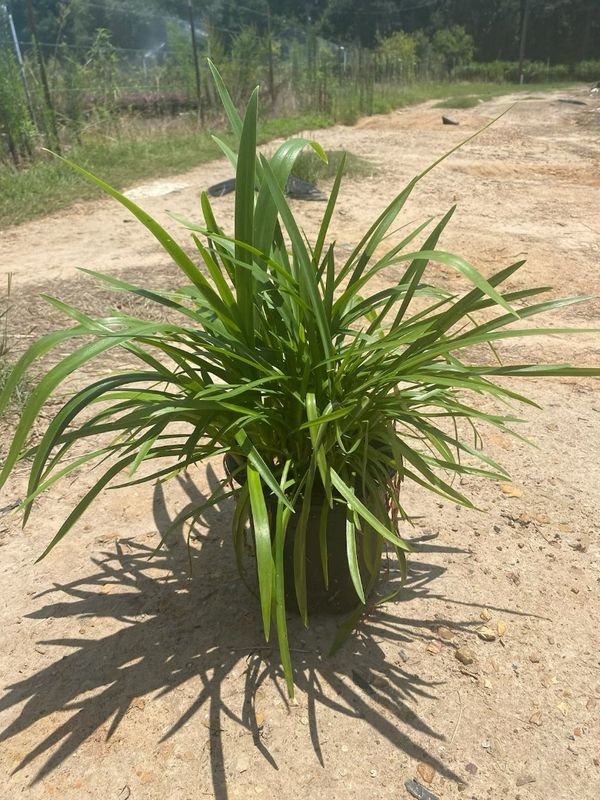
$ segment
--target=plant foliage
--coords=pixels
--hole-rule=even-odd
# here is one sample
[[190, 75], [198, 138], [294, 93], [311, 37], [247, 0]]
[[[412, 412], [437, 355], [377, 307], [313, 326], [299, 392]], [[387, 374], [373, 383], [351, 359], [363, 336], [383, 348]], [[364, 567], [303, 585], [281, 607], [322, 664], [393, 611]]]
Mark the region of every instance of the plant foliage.
[[[236, 152], [220, 143], [236, 170], [235, 225], [231, 236], [217, 222], [206, 194], [202, 196], [203, 223], [187, 222], [198, 254], [192, 259], [159, 224], [133, 202], [77, 165], [71, 166], [125, 206], [160, 243], [181, 271], [185, 285], [170, 293], [128, 284], [113, 276], [89, 273], [116, 291], [130, 292], [167, 308], [170, 320], [159, 324], [117, 312], [95, 319], [53, 297], [47, 300], [74, 321], [71, 327], [42, 337], [20, 359], [0, 396], [0, 410], [29, 366], [50, 351], [71, 346], [71, 352], [45, 373], [25, 404], [0, 475], [2, 484], [21, 457], [32, 458], [27, 495], [22, 505], [27, 520], [35, 500], [61, 478], [100, 462], [97, 480], [64, 521], [41, 557], [58, 544], [105, 487], [122, 474], [121, 485], [166, 479], [209, 458], [228, 454], [246, 475], [241, 487], [225, 480], [203, 506], [192, 508], [174, 524], [197, 519], [209, 505], [231, 496], [237, 501], [233, 534], [237, 554], [241, 552], [248, 517], [252, 521], [264, 632], [268, 639], [273, 619], [289, 690], [294, 691], [287, 635], [283, 557], [290, 521], [294, 515], [294, 584], [300, 615], [307, 622], [306, 545], [308, 512], [316, 485], [327, 499], [326, 508], [345, 507], [348, 563], [360, 608], [375, 582], [383, 547], [393, 547], [402, 563], [407, 546], [391, 519], [408, 517], [396, 490], [398, 481], [411, 481], [445, 499], [471, 507], [471, 502], [452, 482], [462, 474], [505, 480], [506, 472], [480, 449], [476, 428], [482, 422], [508, 432], [515, 417], [481, 410], [480, 397], [529, 402], [493, 377], [600, 374], [600, 370], [556, 365], [503, 365], [494, 358], [494, 344], [509, 337], [526, 337], [547, 331], [526, 325], [529, 318], [585, 299], [539, 300], [544, 288], [509, 291], [501, 287], [524, 264], [520, 260], [486, 278], [464, 259], [438, 248], [439, 240], [454, 211], [399, 234], [391, 229], [420, 178], [436, 164], [414, 178], [372, 223], [349, 256], [340, 262], [328, 234], [345, 164], [341, 161], [316, 239], [308, 243], [283, 191], [296, 157], [307, 146], [325, 160], [323, 149], [313, 141], [289, 139], [269, 159], [256, 151], [257, 90], [241, 119], [218, 73], [214, 70], [216, 84], [238, 144]], [[137, 362], [137, 367], [118, 370], [76, 391], [55, 415], [37, 445], [27, 448], [32, 428], [47, 399], [77, 370], [112, 350], [122, 351], [124, 362]], [[426, 270], [432, 261], [454, 269], [473, 285], [466, 294], [452, 294], [429, 283]], [[378, 534], [367, 585], [363, 584], [356, 555], [365, 546], [367, 529]], [[493, 363], [478, 363], [465, 355], [468, 347], [489, 344]], [[372, 281], [392, 266], [400, 277], [372, 290]], [[327, 515], [319, 531], [323, 564], [327, 564]], [[474, 431], [473, 443], [458, 431], [466, 424]], [[392, 513], [381, 498], [382, 488], [387, 493]], [[571, 331], [552, 327], [552, 334]]]

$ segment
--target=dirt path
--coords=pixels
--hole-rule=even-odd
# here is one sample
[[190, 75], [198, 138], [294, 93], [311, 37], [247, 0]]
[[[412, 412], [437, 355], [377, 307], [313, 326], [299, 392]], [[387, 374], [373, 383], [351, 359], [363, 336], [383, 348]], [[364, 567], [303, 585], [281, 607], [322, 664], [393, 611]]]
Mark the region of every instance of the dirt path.
[[[233, 573], [228, 533], [231, 507], [216, 508], [203, 522], [202, 540], [192, 547], [195, 580], [189, 583], [183, 531], [165, 553], [151, 562], [147, 557], [174, 514], [206, 492], [216, 473], [196, 474], [174, 486], [107, 493], [77, 529], [44, 563], [33, 563], [81, 488], [65, 485], [41, 503], [24, 534], [13, 516], [0, 510], [0, 672], [5, 693], [0, 699], [0, 769], [7, 797], [113, 800], [292, 798], [404, 798], [406, 778], [433, 779], [429, 789], [440, 799], [591, 800], [600, 795], [600, 534], [600, 407], [598, 380], [515, 382], [542, 406], [522, 428], [538, 445], [537, 451], [496, 434], [487, 437], [488, 452], [512, 470], [513, 490], [466, 480], [464, 487], [486, 514], [462, 510], [409, 489], [405, 501], [417, 518], [417, 541], [406, 592], [367, 619], [358, 635], [334, 658], [325, 657], [335, 624], [319, 619], [309, 633], [291, 622], [299, 691], [297, 705], [287, 705], [275, 653], [264, 647], [254, 603]], [[524, 99], [496, 124], [426, 177], [404, 213], [405, 222], [443, 213], [455, 202], [459, 207], [442, 244], [488, 272], [527, 254], [528, 265], [514, 285], [554, 285], [561, 294], [600, 292], [600, 121], [593, 107], [559, 103], [560, 93]], [[101, 200], [0, 233], [0, 270], [15, 273], [11, 345], [17, 350], [54, 321], [35, 297], [41, 288], [94, 309], [109, 300], [74, 271], [80, 265], [164, 285], [175, 277], [152, 238], [112, 201]], [[378, 169], [374, 177], [345, 183], [332, 233], [341, 250], [352, 246], [375, 215], [416, 172], [509, 106], [516, 96], [451, 113], [461, 126], [445, 128], [430, 104], [318, 133], [325, 148], [345, 148], [371, 159]], [[172, 178], [188, 188], [139, 202], [176, 233], [167, 211], [198, 218], [198, 190], [231, 174], [223, 161]], [[600, 363], [598, 335], [569, 338], [554, 336], [504, 348], [506, 358]], [[599, 300], [566, 310], [555, 322], [600, 326]], [[323, 206], [296, 204], [309, 235], [315, 230]], [[25, 474], [16, 475], [0, 498], [0, 509], [23, 494]], [[440, 267], [432, 276], [458, 290], [462, 279]], [[219, 219], [231, 219], [232, 199], [214, 201]], [[464, 666], [454, 655], [462, 644], [473, 650], [474, 662]], [[476, 630], [485, 623], [496, 636], [483, 642]]]

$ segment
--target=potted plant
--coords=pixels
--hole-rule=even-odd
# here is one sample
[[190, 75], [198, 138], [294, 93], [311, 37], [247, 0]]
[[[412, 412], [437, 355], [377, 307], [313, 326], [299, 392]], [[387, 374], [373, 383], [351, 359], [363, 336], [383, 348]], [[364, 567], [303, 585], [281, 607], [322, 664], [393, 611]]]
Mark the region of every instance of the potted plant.
[[[254, 544], [263, 627], [268, 639], [273, 619], [290, 694], [293, 683], [285, 610], [294, 603], [305, 623], [315, 604], [356, 608], [345, 629], [353, 625], [376, 582], [384, 546], [394, 549], [402, 567], [409, 544], [398, 534], [398, 520], [409, 518], [398, 493], [403, 481], [411, 481], [444, 498], [471, 508], [471, 501], [453, 485], [453, 477], [466, 474], [505, 481], [504, 470], [458, 431], [465, 424], [474, 430], [481, 422], [509, 432], [513, 416], [485, 411], [476, 403], [481, 396], [528, 403], [526, 398], [491, 380], [495, 376], [598, 375], [600, 370], [562, 365], [501, 365], [493, 344], [507, 337], [526, 337], [547, 331], [520, 324], [529, 318], [587, 298], [537, 300], [544, 288], [510, 291], [500, 288], [525, 262], [512, 263], [487, 279], [464, 259], [436, 248], [454, 208], [435, 224], [430, 220], [389, 242], [390, 231], [411, 192], [428, 169], [413, 179], [372, 223], [351, 254], [339, 264], [334, 243], [327, 242], [344, 166], [337, 173], [316, 239], [308, 244], [283, 193], [295, 157], [307, 145], [326, 158], [319, 144], [301, 139], [286, 140], [269, 159], [256, 151], [257, 90], [252, 95], [242, 120], [217, 72], [210, 66], [237, 142], [237, 153], [220, 143], [236, 170], [235, 225], [231, 236], [217, 222], [206, 194], [202, 196], [203, 223], [186, 222], [198, 253], [193, 260], [159, 224], [134, 203], [78, 166], [71, 165], [119, 201], [156, 237], [183, 274], [185, 285], [168, 292], [128, 284], [111, 275], [94, 275], [111, 288], [139, 295], [168, 309], [168, 322], [145, 321], [118, 311], [97, 319], [55, 299], [48, 300], [74, 321], [70, 328], [41, 337], [18, 361], [0, 399], [4, 408], [14, 386], [32, 363], [57, 346], [72, 345], [72, 352], [45, 373], [25, 404], [0, 475], [1, 485], [20, 458], [31, 459], [28, 491], [22, 505], [26, 522], [35, 500], [61, 478], [100, 460], [100, 477], [66, 519], [40, 557], [57, 545], [99, 494], [117, 476], [127, 472], [122, 485], [165, 479], [217, 455], [226, 458], [227, 474], [207, 502], [184, 515], [192, 522], [210, 505], [229, 497], [235, 500], [233, 538], [239, 565], [248, 519]], [[33, 423], [51, 393], [82, 366], [117, 348], [128, 366], [77, 390], [54, 416], [36, 445], [27, 448]], [[427, 281], [429, 262], [442, 263], [460, 272], [473, 286], [458, 296]], [[399, 270], [400, 278], [372, 292], [368, 285], [390, 265]], [[490, 365], [465, 355], [469, 347], [490, 345]], [[572, 330], [552, 327], [553, 334]]]

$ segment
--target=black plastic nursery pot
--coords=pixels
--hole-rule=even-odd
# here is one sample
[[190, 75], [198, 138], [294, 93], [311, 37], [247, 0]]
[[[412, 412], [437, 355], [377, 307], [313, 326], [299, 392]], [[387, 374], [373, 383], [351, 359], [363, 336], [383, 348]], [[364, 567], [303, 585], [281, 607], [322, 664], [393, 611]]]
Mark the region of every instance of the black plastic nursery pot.
[[[320, 521], [323, 508], [327, 503], [322, 487], [316, 485], [313, 490], [306, 531], [305, 559], [306, 567], [307, 605], [309, 614], [338, 614], [347, 612], [357, 607], [360, 602], [348, 566], [346, 527], [346, 503], [340, 498], [334, 497], [333, 508], [329, 509], [326, 529], [328, 581], [326, 586], [319, 542]], [[372, 568], [379, 570], [378, 534], [364, 524], [363, 529], [356, 532], [358, 567], [365, 592], [371, 580]], [[284, 575], [286, 607], [289, 611], [298, 612], [294, 581], [294, 545], [299, 509], [288, 522], [284, 551]], [[276, 512], [276, 501], [267, 497], [267, 508], [273, 532]], [[225, 470], [229, 476], [238, 466], [231, 457], [225, 457]], [[233, 478], [238, 484], [243, 485], [245, 477], [243, 469]]]
[[[309, 613], [328, 613], [333, 614], [346, 612], [356, 607], [360, 601], [353, 583], [348, 564], [346, 536], [346, 510], [344, 502], [334, 502], [333, 508], [329, 509], [326, 532], [327, 550], [328, 584], [325, 583], [319, 543], [320, 520], [323, 507], [327, 502], [323, 492], [314, 491], [306, 531], [306, 565], [307, 605]], [[286, 592], [286, 604], [290, 610], [298, 610], [294, 586], [293, 552], [298, 513], [289, 520], [284, 553], [284, 573]], [[363, 587], [367, 587], [370, 580], [369, 562], [373, 562], [376, 554], [377, 534], [368, 527], [356, 534], [358, 563]], [[275, 509], [270, 509], [270, 517], [274, 519]]]

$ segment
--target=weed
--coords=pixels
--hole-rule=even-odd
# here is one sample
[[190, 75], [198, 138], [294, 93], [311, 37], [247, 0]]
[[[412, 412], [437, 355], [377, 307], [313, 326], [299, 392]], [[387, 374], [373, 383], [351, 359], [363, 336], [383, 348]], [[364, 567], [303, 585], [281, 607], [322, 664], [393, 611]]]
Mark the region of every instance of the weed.
[[[12, 284], [12, 275], [10, 272], [7, 277], [7, 287], [6, 298], [0, 310], [0, 395], [3, 391], [6, 383], [13, 367], [9, 360], [9, 341], [8, 326], [10, 307], [10, 299]], [[23, 376], [17, 383], [10, 397], [8, 408], [12, 410], [15, 407], [21, 408], [27, 398], [28, 393], [26, 380]], [[0, 417], [3, 415], [0, 411]]]
[[345, 152], [340, 150], [328, 151], [328, 160], [326, 164], [312, 149], [300, 153], [294, 164], [292, 174], [318, 186], [320, 182], [334, 179], [343, 159], [344, 161], [344, 176], [357, 178], [373, 175], [375, 171], [373, 164], [366, 159], [349, 152]]

